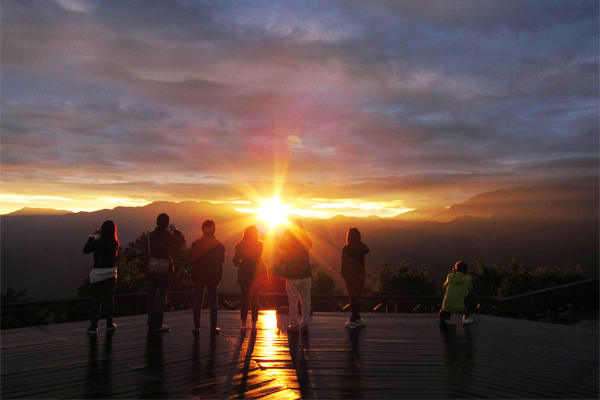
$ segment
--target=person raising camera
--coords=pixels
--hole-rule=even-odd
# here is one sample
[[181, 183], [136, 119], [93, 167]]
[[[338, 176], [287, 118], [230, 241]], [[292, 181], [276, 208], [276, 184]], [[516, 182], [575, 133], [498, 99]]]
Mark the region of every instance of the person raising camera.
[[109, 219], [102, 224], [100, 231], [96, 229], [90, 233], [89, 238], [83, 249], [84, 254], [94, 253], [94, 265], [90, 275], [90, 283], [92, 294], [91, 317], [91, 326], [86, 330], [88, 334], [93, 335], [97, 334], [100, 311], [101, 300], [104, 296], [107, 330], [107, 332], [113, 331], [117, 325], [113, 323], [114, 309], [114, 294], [117, 272], [115, 261], [119, 248], [119, 241], [117, 235], [117, 229], [115, 223]]

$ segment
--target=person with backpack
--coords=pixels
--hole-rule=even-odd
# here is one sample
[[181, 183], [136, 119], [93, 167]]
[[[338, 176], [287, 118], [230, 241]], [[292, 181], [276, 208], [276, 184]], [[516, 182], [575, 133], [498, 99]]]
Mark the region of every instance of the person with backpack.
[[91, 326], [85, 330], [90, 335], [97, 335], [100, 313], [101, 301], [104, 297], [104, 309], [106, 316], [106, 326], [107, 332], [113, 331], [116, 327], [113, 321], [114, 313], [114, 295], [117, 272], [115, 260], [118, 253], [120, 244], [117, 235], [117, 229], [115, 223], [110, 220], [106, 220], [101, 226], [100, 230], [94, 230], [90, 233], [89, 238], [83, 249], [84, 254], [94, 253], [94, 265], [90, 275], [90, 283], [92, 295], [91, 316]]
[[216, 227], [215, 221], [207, 220], [202, 225], [203, 236], [199, 239], [193, 242], [191, 246], [191, 256], [192, 264], [191, 277], [194, 284], [195, 290], [194, 306], [193, 310], [194, 326], [192, 332], [197, 338], [199, 335], [200, 321], [205, 285], [208, 290], [208, 296], [210, 307], [210, 320], [211, 334], [218, 334], [220, 330], [217, 326], [218, 307], [217, 296], [218, 286], [223, 277], [223, 264], [226, 252], [224, 245], [215, 237]]
[[148, 288], [147, 307], [148, 317], [147, 324], [149, 333], [152, 332], [161, 333], [170, 331], [170, 327], [163, 324], [163, 320], [167, 294], [171, 278], [174, 272], [174, 265], [170, 254], [180, 249], [185, 245], [186, 240], [183, 234], [177, 230], [174, 224], [169, 224], [170, 219], [167, 214], [163, 213], [157, 216], [157, 226], [154, 231], [148, 235], [148, 244], [147, 251], [148, 261], [146, 273], [146, 277], [148, 281]]

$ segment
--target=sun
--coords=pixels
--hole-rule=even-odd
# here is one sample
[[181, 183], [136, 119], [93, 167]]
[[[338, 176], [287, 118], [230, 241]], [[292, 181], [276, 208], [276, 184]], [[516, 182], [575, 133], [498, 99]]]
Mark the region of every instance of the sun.
[[282, 224], [287, 223], [287, 217], [292, 211], [290, 207], [282, 203], [279, 197], [273, 197], [273, 198], [261, 201], [260, 203], [261, 207], [258, 211], [261, 220], [262, 220], [272, 229]]

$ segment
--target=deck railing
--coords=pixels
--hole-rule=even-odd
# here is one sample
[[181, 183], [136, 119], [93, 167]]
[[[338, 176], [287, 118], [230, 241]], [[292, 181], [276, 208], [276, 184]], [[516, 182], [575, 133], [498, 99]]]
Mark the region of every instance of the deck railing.
[[548, 288], [526, 293], [503, 298], [488, 297], [476, 299], [480, 306], [476, 313], [517, 318], [525, 318], [531, 320], [536, 320], [547, 317], [558, 320], [560, 312], [567, 309], [576, 311], [583, 306], [593, 309], [597, 309], [599, 300], [599, 281], [595, 279], [589, 279], [556, 287]]
[[[590, 279], [569, 284], [504, 298], [486, 297], [477, 297], [474, 313], [535, 320], [547, 317], [558, 319], [561, 310], [569, 309], [577, 311], [581, 306], [598, 309], [598, 280]], [[1, 304], [2, 329], [85, 320], [90, 318], [91, 298], [76, 298], [56, 301], [11, 303]], [[366, 295], [361, 298], [362, 307], [366, 312], [387, 313], [438, 313], [442, 303], [442, 296], [421, 296], [403, 295], [399, 296], [379, 295]], [[115, 316], [126, 316], [143, 314], [146, 310], [146, 293], [138, 294], [123, 294], [115, 296]], [[344, 312], [350, 309], [347, 294], [313, 294], [311, 306], [314, 311], [323, 311]], [[168, 297], [167, 310], [185, 310], [193, 307], [194, 292], [169, 292]], [[288, 306], [287, 295], [283, 293], [261, 293], [260, 299], [261, 309], [274, 309], [285, 311]], [[240, 309], [241, 294], [219, 294], [219, 307], [223, 309]], [[204, 307], [209, 307], [205, 298]]]

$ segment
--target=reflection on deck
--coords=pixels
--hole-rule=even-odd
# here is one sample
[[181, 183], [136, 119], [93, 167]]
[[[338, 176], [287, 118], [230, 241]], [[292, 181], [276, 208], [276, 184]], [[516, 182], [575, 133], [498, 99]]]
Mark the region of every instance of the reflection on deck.
[[210, 337], [207, 326], [202, 326], [200, 338], [195, 340], [191, 332], [192, 316], [190, 311], [166, 313], [165, 323], [172, 325], [172, 332], [161, 335], [146, 335], [144, 316], [119, 318], [117, 332], [108, 335], [101, 327], [97, 338], [89, 338], [83, 331], [89, 323], [82, 322], [3, 331], [1, 339], [2, 373], [1, 398], [290, 398], [598, 398], [598, 330], [484, 316], [477, 316], [474, 326], [439, 325], [436, 315], [375, 314], [365, 315], [369, 326], [355, 332], [344, 329], [347, 313], [315, 313], [310, 333], [286, 333], [287, 317], [278, 318], [274, 311], [261, 311], [258, 333], [239, 333], [239, 312], [221, 311], [218, 317], [222, 335]]

